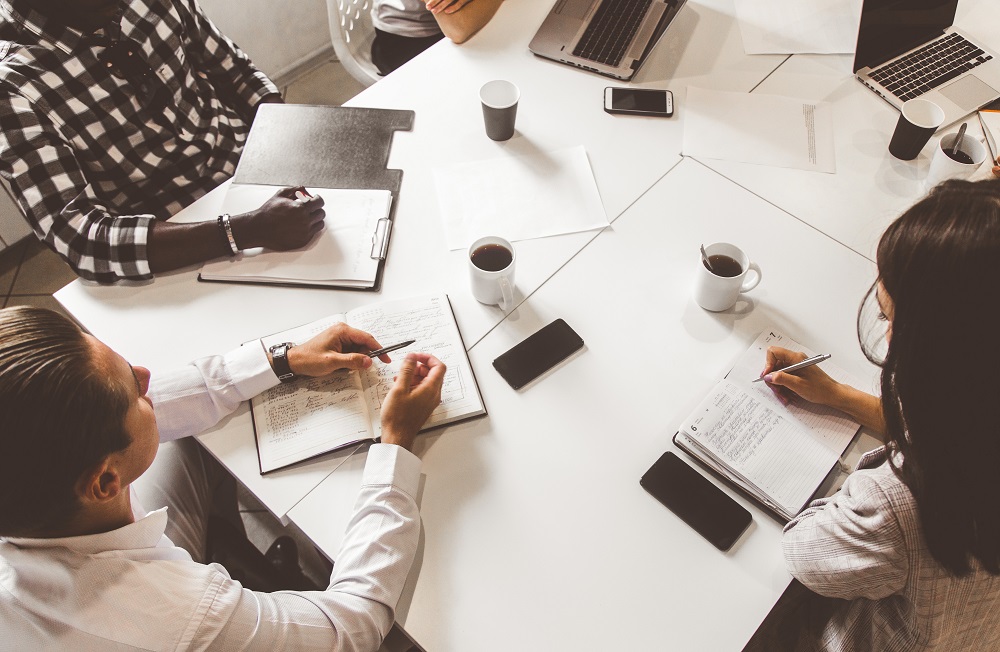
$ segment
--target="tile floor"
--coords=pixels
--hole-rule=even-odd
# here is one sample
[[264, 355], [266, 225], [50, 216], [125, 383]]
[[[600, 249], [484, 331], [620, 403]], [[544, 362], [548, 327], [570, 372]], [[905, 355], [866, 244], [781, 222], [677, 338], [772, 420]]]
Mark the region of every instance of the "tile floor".
[[[30, 237], [0, 252], [0, 307], [32, 305], [48, 308], [66, 313], [52, 294], [76, 278], [71, 268], [57, 255], [33, 238]], [[329, 579], [328, 568], [314, 548], [294, 525], [284, 527], [268, 513], [266, 509], [247, 492], [240, 493], [240, 507], [250, 540], [263, 551], [281, 534], [291, 534], [299, 543], [300, 560], [307, 575], [324, 587]], [[338, 62], [330, 60], [303, 74], [281, 90], [288, 103], [338, 106], [363, 90], [364, 86], [352, 78]]]

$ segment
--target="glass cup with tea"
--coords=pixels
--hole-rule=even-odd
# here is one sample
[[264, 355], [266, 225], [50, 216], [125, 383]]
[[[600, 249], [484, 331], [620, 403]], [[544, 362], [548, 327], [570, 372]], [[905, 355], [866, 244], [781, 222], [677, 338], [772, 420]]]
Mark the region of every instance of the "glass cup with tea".
[[473, 242], [468, 251], [471, 288], [474, 297], [481, 303], [498, 305], [506, 312], [514, 307], [514, 298], [513, 294], [516, 253], [510, 242], [502, 238], [488, 235]]
[[730, 243], [715, 243], [705, 247], [706, 260], [699, 253], [699, 268], [696, 275], [694, 295], [697, 303], [704, 309], [716, 312], [730, 309], [735, 305], [741, 293], [749, 292], [760, 283], [762, 276], [759, 266], [751, 261], [741, 249]]

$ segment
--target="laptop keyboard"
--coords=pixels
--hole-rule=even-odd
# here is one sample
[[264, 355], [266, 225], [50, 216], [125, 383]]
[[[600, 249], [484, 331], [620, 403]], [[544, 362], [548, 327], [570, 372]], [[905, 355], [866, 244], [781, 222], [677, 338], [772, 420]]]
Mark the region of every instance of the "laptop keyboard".
[[930, 43], [899, 59], [874, 70], [869, 77], [904, 101], [917, 97], [992, 59], [992, 57], [960, 35], [952, 33]]
[[619, 65], [641, 24], [653, 0], [604, 0], [592, 18], [588, 26], [573, 52], [573, 55], [593, 61], [612, 66]]

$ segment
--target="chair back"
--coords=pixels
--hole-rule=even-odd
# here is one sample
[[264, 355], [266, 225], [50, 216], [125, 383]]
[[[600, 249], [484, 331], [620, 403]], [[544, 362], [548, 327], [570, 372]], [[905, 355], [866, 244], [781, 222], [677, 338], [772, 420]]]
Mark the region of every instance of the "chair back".
[[366, 87], [371, 85], [380, 78], [378, 71], [371, 59], [371, 47], [375, 33], [371, 16], [372, 0], [327, 0], [328, 16], [331, 38], [337, 58], [350, 75]]

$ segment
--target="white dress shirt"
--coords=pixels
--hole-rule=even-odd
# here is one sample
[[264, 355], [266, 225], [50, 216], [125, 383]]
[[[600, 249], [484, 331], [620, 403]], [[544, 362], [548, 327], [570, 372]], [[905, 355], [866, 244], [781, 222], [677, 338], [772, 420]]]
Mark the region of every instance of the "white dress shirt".
[[[419, 532], [419, 512], [415, 501], [421, 461], [400, 446], [377, 444], [371, 447], [357, 504], [326, 591], [260, 593], [243, 588], [219, 564], [201, 565], [166, 537], [167, 507], [147, 514], [132, 496], [136, 522], [106, 533], [54, 539], [0, 538], [0, 651], [43, 650], [333, 650], [349, 652], [377, 649], [394, 621], [394, 609], [415, 554]], [[201, 359], [176, 372], [152, 380], [150, 393], [163, 441], [199, 433], [235, 409], [243, 401], [277, 383], [261, 347], [247, 345], [227, 355]]]

